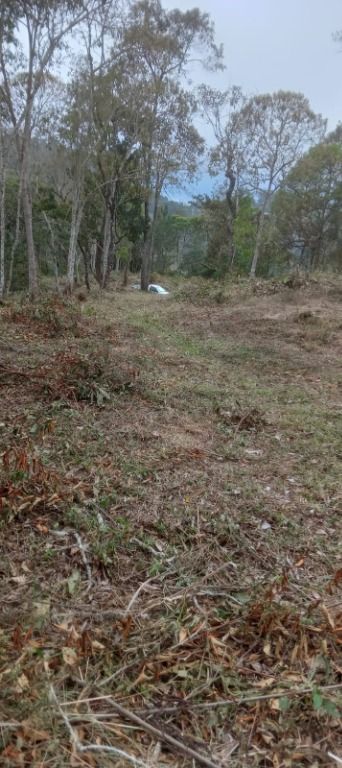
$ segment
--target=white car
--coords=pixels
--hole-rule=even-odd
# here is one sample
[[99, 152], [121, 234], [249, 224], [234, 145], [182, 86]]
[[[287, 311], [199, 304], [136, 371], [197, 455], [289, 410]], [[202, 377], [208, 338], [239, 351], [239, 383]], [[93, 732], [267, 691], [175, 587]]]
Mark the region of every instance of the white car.
[[156, 293], [161, 295], [165, 295], [169, 294], [169, 291], [168, 291], [164, 288], [161, 286], [157, 284], [150, 284], [148, 287], [148, 291], [151, 292]]
[[[167, 295], [170, 293], [166, 289], [161, 286], [157, 284], [150, 284], [148, 287], [148, 292], [156, 293], [160, 295]], [[134, 290], [141, 290], [141, 288], [140, 284], [134, 284], [130, 287]]]

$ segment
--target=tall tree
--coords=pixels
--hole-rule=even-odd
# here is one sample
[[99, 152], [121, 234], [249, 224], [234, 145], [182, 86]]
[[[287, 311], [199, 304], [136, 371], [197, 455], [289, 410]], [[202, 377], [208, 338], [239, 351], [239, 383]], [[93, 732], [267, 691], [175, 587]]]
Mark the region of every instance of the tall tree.
[[[208, 14], [202, 14], [198, 9], [182, 12], [178, 9], [167, 11], [162, 7], [160, 0], [136, 0], [131, 6], [126, 25], [123, 31], [123, 49], [127, 71], [131, 72], [131, 77], [137, 80], [146, 96], [146, 109], [143, 121], [141, 138], [145, 195], [145, 216], [144, 245], [142, 258], [141, 287], [147, 291], [153, 246], [153, 222], [156, 211], [151, 217], [151, 201], [153, 197], [158, 209], [158, 171], [155, 166], [155, 155], [161, 116], [163, 112], [166, 96], [172, 84], [179, 84], [193, 56], [200, 55], [205, 65], [214, 68], [221, 66], [222, 50], [215, 45], [213, 25], [210, 21]], [[172, 157], [173, 147], [168, 156]]]
[[3, 298], [5, 291], [5, 236], [6, 232], [5, 209], [5, 201], [6, 179], [4, 153], [4, 132], [2, 123], [1, 112], [0, 113], [0, 299]]
[[221, 92], [206, 86], [201, 86], [199, 90], [202, 109], [205, 117], [211, 126], [213, 131], [216, 143], [210, 151], [209, 158], [209, 169], [213, 176], [223, 172], [226, 180], [224, 192], [226, 201], [226, 247], [227, 261], [225, 266], [226, 270], [233, 266], [235, 254], [234, 237], [234, 224], [238, 212], [241, 177], [244, 164], [244, 158], [240, 120], [241, 110], [245, 100], [240, 87], [234, 86], [225, 92]]
[[0, 11], [0, 95], [7, 112], [7, 119], [15, 138], [21, 182], [21, 191], [26, 237], [30, 294], [34, 298], [38, 292], [38, 271], [32, 224], [31, 159], [31, 147], [39, 95], [44, 88], [51, 68], [62, 45], [71, 31], [101, 4], [99, 0], [34, 0], [12, 0], [2, 5]]
[[249, 99], [240, 112], [239, 121], [243, 137], [244, 157], [245, 167], [243, 180], [254, 196], [259, 197], [260, 205], [254, 252], [250, 272], [251, 277], [255, 276], [260, 254], [266, 215], [273, 196], [280, 187], [290, 170], [311, 145], [322, 139], [327, 123], [311, 110], [308, 100], [301, 93], [279, 91], [272, 94], [259, 95]]

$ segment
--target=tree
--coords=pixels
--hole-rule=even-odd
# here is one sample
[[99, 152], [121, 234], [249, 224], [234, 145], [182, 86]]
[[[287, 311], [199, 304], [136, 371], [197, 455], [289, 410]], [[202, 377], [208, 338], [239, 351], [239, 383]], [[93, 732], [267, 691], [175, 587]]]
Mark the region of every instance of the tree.
[[[158, 210], [161, 184], [158, 163], [155, 162], [160, 141], [160, 133], [163, 129], [162, 120], [168, 96], [186, 73], [187, 66], [196, 52], [200, 54], [206, 66], [216, 68], [221, 65], [222, 50], [215, 45], [213, 26], [207, 14], [202, 14], [198, 9], [182, 12], [177, 9], [169, 11], [163, 9], [160, 0], [138, 0], [132, 5], [123, 34], [123, 47], [126, 69], [137, 82], [145, 95], [146, 103], [144, 118], [141, 124], [141, 139], [143, 163], [143, 175], [145, 192], [144, 213], [145, 223], [141, 278], [141, 288], [147, 290], [151, 265], [153, 247], [154, 227]], [[171, 172], [174, 149], [174, 143], [167, 156], [171, 163]], [[152, 216], [150, 208], [152, 199], [154, 208]]]
[[341, 213], [342, 195], [342, 145], [328, 142], [315, 146], [291, 170], [274, 200], [272, 211], [282, 246], [292, 257], [311, 269], [324, 268], [329, 264], [341, 264], [342, 217]]
[[280, 91], [273, 94], [259, 95], [251, 98], [243, 107], [238, 118], [243, 140], [243, 150], [244, 160], [243, 181], [253, 195], [259, 199], [260, 206], [254, 251], [250, 272], [251, 277], [255, 276], [260, 254], [266, 215], [273, 197], [294, 165], [310, 146], [322, 138], [326, 125], [325, 121], [311, 110], [308, 100], [300, 93]]
[[0, 11], [0, 99], [5, 108], [8, 125], [13, 131], [17, 152], [21, 183], [20, 185], [25, 225], [30, 294], [34, 298], [38, 292], [38, 273], [32, 223], [31, 154], [32, 137], [39, 114], [39, 96], [45, 88], [51, 67], [63, 43], [74, 28], [78, 25], [101, 4], [95, 0], [35, 0], [31, 2], [24, 0], [10, 0]]
[[5, 152], [4, 147], [4, 132], [2, 123], [1, 112], [0, 114], [0, 299], [3, 298], [5, 291], [5, 232], [6, 228], [5, 213], [5, 200], [6, 180], [5, 163], [4, 156]]
[[227, 240], [225, 249], [227, 258], [226, 270], [233, 266], [235, 256], [234, 237], [234, 224], [238, 212], [241, 177], [244, 162], [240, 121], [241, 110], [245, 100], [240, 87], [234, 86], [225, 92], [221, 92], [206, 86], [201, 86], [199, 92], [203, 113], [213, 130], [216, 144], [209, 152], [209, 169], [212, 175], [223, 173], [226, 180], [225, 186], [226, 214], [226, 236]]

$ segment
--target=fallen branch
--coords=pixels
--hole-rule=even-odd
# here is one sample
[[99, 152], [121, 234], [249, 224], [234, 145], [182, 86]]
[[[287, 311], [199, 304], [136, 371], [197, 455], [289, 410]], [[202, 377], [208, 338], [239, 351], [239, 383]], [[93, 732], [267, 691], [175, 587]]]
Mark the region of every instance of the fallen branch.
[[[278, 691], [262, 695], [252, 695], [241, 698], [233, 698], [214, 701], [215, 702], [192, 703], [185, 699], [178, 704], [171, 707], [164, 708], [160, 707], [137, 710], [134, 714], [141, 715], [145, 715], [163, 713], [167, 714], [179, 711], [181, 709], [204, 709], [218, 707], [222, 706], [239, 705], [246, 703], [252, 703], [265, 700], [269, 700], [285, 696], [306, 695], [312, 692], [312, 688], [308, 688]], [[81, 703], [90, 703], [102, 701], [114, 701], [111, 693], [92, 697], [68, 701], [60, 706], [69, 706]], [[342, 688], [342, 683], [320, 686], [319, 691], [323, 693], [338, 690]], [[113, 674], [117, 675], [131, 666], [130, 663]], [[99, 683], [97, 687], [101, 687], [104, 682], [108, 682], [111, 678]]]
[[0, 721], [0, 729], [6, 729], [4, 728], [11, 729], [16, 729], [21, 726], [19, 722], [4, 721]]
[[165, 557], [165, 553], [159, 551], [155, 549], [151, 546], [142, 541], [135, 537], [134, 537], [129, 541], [136, 544], [144, 551], [146, 551], [153, 555], [153, 556], [162, 558]]
[[327, 755], [337, 762], [337, 764], [342, 766], [342, 759], [336, 755], [330, 752], [328, 752]]
[[137, 768], [147, 768], [146, 764], [132, 755], [131, 755], [120, 749], [109, 745], [93, 744], [81, 744], [77, 735], [71, 725], [57, 698], [54, 688], [50, 685], [50, 696], [57, 708], [68, 731], [72, 745], [77, 752], [82, 753], [87, 753], [92, 752], [113, 754], [130, 762]]
[[[157, 707], [149, 709], [138, 710], [139, 714], [147, 715], [158, 714], [171, 714], [181, 710], [191, 709], [202, 710], [211, 709], [233, 705], [238, 706], [248, 703], [256, 703], [260, 701], [264, 701], [281, 698], [284, 696], [291, 697], [312, 694], [312, 688], [307, 687], [302, 689], [284, 689], [281, 691], [277, 691], [262, 695], [254, 695], [238, 698], [234, 698], [219, 700], [212, 702], [195, 703], [193, 704], [184, 699], [178, 704], [171, 707], [164, 707], [166, 708]], [[318, 691], [323, 692], [338, 690], [342, 688], [342, 683], [340, 684], [334, 684], [320, 687]]]
[[167, 733], [145, 721], [137, 715], [126, 709], [119, 704], [113, 699], [111, 699], [111, 703], [114, 710], [123, 717], [129, 720], [137, 725], [145, 731], [153, 736], [157, 739], [175, 748], [179, 752], [188, 757], [209, 768], [218, 768], [218, 764], [213, 762], [208, 758]]

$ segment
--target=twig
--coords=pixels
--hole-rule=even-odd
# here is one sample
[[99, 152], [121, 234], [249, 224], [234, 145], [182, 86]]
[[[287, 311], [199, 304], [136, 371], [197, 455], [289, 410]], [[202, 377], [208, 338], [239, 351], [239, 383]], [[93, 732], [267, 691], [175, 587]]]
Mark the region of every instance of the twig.
[[20, 723], [18, 722], [4, 721], [0, 721], [0, 729], [4, 728], [13, 729], [20, 727]]
[[128, 616], [133, 605], [140, 593], [145, 587], [153, 581], [155, 577], [152, 577], [147, 580], [141, 584], [132, 597], [126, 609], [125, 613], [125, 617], [127, 617]]
[[56, 706], [69, 733], [71, 742], [75, 750], [80, 753], [98, 752], [113, 754], [130, 762], [138, 768], [147, 768], [146, 764], [133, 756], [118, 748], [109, 745], [93, 744], [81, 744], [77, 735], [71, 725], [66, 714], [64, 713], [55, 693], [53, 686], [50, 686], [50, 695]]
[[74, 535], [77, 542], [86, 571], [88, 580], [88, 590], [91, 586], [92, 582], [92, 574], [90, 566], [88, 561], [86, 555], [85, 545], [83, 543], [79, 534], [75, 531], [74, 530]]
[[[248, 703], [252, 703], [280, 698], [284, 696], [300, 696], [312, 693], [312, 688], [307, 687], [302, 689], [284, 689], [281, 691], [277, 691], [262, 695], [253, 695], [240, 698], [233, 698], [209, 702], [197, 703], [191, 704], [185, 699], [175, 706], [162, 708], [161, 707], [142, 710], [138, 710], [139, 714], [147, 715], [158, 714], [171, 714], [183, 709], [189, 708], [199, 710], [211, 709], [233, 705], [238, 706]], [[330, 691], [337, 690], [342, 688], [342, 684], [334, 684], [320, 687], [319, 691], [325, 692]]]
[[327, 755], [337, 762], [337, 764], [342, 766], [342, 759], [339, 757], [330, 752], [328, 752]]
[[105, 753], [114, 754], [119, 757], [125, 759], [130, 762], [138, 768], [147, 768], [147, 765], [138, 759], [122, 750], [118, 748], [112, 746], [99, 744], [100, 745], [90, 744], [85, 745], [77, 744], [77, 751], [83, 753], [93, 752], [96, 753]]
[[63, 711], [60, 705], [58, 700], [54, 689], [52, 685], [50, 687], [50, 697], [57, 707], [60, 714], [67, 729], [68, 730], [71, 742], [75, 748], [78, 748], [79, 742], [77, 735], [71, 725], [66, 715]]
[[150, 553], [154, 556], [163, 558], [165, 555], [164, 553], [154, 549], [153, 547], [149, 545], [135, 537], [134, 537], [130, 539], [130, 542], [133, 543], [137, 544], [141, 549]]
[[165, 732], [145, 721], [135, 714], [124, 708], [113, 699], [111, 699], [112, 707], [123, 717], [131, 721], [156, 738], [174, 747], [179, 752], [209, 768], [218, 768], [217, 763], [213, 763], [209, 758], [189, 747], [182, 742]]

